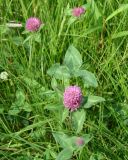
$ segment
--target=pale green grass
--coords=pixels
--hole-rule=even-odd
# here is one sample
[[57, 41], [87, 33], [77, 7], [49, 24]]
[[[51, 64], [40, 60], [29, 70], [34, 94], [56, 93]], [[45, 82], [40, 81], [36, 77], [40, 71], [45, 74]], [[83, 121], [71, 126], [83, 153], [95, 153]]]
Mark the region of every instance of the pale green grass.
[[[4, 108], [4, 112], [0, 115], [0, 159], [3, 160], [54, 160], [57, 154], [61, 149], [55, 142], [52, 135], [52, 131], [62, 131], [67, 134], [71, 135], [75, 134], [72, 130], [68, 132], [68, 124], [62, 126], [58, 124], [58, 118], [56, 113], [44, 111], [44, 106], [52, 100], [52, 97], [44, 97], [39, 92], [44, 93], [38, 87], [27, 85], [23, 79], [25, 77], [35, 80], [43, 87], [50, 88], [50, 78], [46, 72], [51, 65], [58, 62], [62, 62], [65, 53], [69, 45], [72, 44], [79, 50], [82, 55], [84, 63], [82, 67], [89, 70], [95, 74], [99, 83], [99, 87], [95, 89], [91, 89], [94, 93], [104, 97], [106, 102], [97, 107], [92, 108], [88, 110], [87, 119], [86, 123], [84, 125], [83, 133], [93, 133], [93, 140], [86, 146], [82, 152], [72, 158], [74, 160], [88, 160], [92, 154], [101, 154], [103, 160], [128, 160], [128, 77], [128, 42], [127, 38], [128, 28], [128, 12], [127, 6], [116, 12], [114, 11], [128, 2], [127, 0], [100, 0], [95, 2], [101, 14], [104, 18], [104, 22], [102, 30], [100, 28], [101, 23], [96, 21], [96, 17], [91, 17], [87, 20], [82, 20], [77, 23], [73, 24], [68, 28], [67, 23], [69, 18], [64, 16], [64, 11], [68, 4], [72, 7], [82, 5], [86, 3], [86, 1], [64, 0], [34, 0], [30, 1], [24, 0], [0, 0], [0, 29], [1, 33], [0, 46], [0, 72], [5, 70], [9, 73], [10, 81], [4, 82], [0, 82], [0, 107]], [[18, 29], [11, 29], [4, 33], [2, 25], [12, 20], [16, 20], [25, 23], [26, 19], [32, 16], [38, 16], [45, 24], [41, 32], [41, 42], [37, 43], [33, 42], [32, 47], [33, 58], [28, 69], [28, 65], [29, 44], [26, 48], [21, 42], [21, 46], [15, 45], [19, 41], [18, 37], [23, 37], [23, 42], [27, 36], [23, 34], [24, 28]], [[9, 116], [8, 112], [10, 107], [15, 100], [15, 96], [17, 89], [21, 89], [25, 92], [26, 98], [32, 108], [32, 113], [22, 113], [16, 116]]]

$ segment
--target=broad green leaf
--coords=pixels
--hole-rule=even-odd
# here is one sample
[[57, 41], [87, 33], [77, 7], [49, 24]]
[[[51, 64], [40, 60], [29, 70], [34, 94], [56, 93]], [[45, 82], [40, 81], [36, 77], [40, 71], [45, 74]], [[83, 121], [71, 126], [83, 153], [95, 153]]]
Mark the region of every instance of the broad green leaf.
[[11, 115], [16, 115], [20, 112], [22, 108], [20, 108], [24, 105], [25, 99], [25, 95], [23, 91], [19, 89], [19, 90], [16, 91], [16, 99], [14, 103], [13, 102], [10, 108], [9, 113]]
[[70, 77], [70, 73], [69, 69], [65, 66], [61, 66], [57, 68], [54, 74], [54, 77], [57, 79], [63, 80], [64, 79], [69, 79]]
[[25, 99], [25, 95], [23, 91], [21, 90], [17, 90], [16, 93], [16, 101], [15, 102], [17, 106], [20, 106], [24, 104]]
[[[70, 160], [72, 156], [73, 152], [70, 148], [66, 148], [62, 150], [58, 155], [56, 160]], [[68, 146], [67, 145], [67, 147], [68, 147]]]
[[69, 113], [69, 110], [66, 108], [64, 108], [62, 115], [62, 122], [64, 122], [64, 120], [68, 117]]
[[58, 68], [59, 66], [60, 68], [60, 64], [58, 63], [55, 64], [51, 67], [48, 69], [47, 74], [51, 76], [53, 76]]
[[77, 70], [81, 67], [82, 63], [82, 57], [78, 50], [72, 45], [70, 45], [65, 55], [64, 61], [64, 65], [66, 65], [70, 70], [71, 71]]
[[59, 98], [58, 100], [61, 100], [62, 102], [63, 98], [63, 93], [62, 88], [59, 88], [59, 87], [55, 89], [56, 92]]
[[86, 112], [82, 109], [80, 110], [75, 111], [77, 112], [73, 112], [72, 118], [74, 126], [76, 130], [76, 133], [78, 133], [82, 130], [84, 122], [85, 122], [85, 118]]
[[17, 104], [13, 103], [12, 104], [8, 113], [11, 115], [16, 115], [21, 111], [19, 107], [18, 108]]
[[66, 134], [62, 133], [53, 133], [53, 136], [58, 144], [61, 144], [59, 145], [63, 148], [67, 148], [67, 145], [69, 148], [69, 144], [68, 137]]
[[123, 4], [121, 7], [116, 10], [111, 14], [107, 17], [106, 22], [121, 12], [122, 12], [128, 9], [128, 4]]
[[22, 107], [23, 110], [27, 112], [31, 112], [32, 110], [31, 105], [28, 103], [26, 101]]
[[53, 133], [53, 135], [57, 143], [60, 144], [61, 147], [63, 148], [67, 148], [67, 147], [71, 149], [72, 150], [76, 149], [74, 147], [74, 141], [73, 141], [75, 136], [71, 137], [70, 137], [63, 133]]
[[128, 31], [123, 31], [116, 33], [112, 35], [112, 39], [114, 39], [125, 36], [128, 36]]
[[86, 145], [90, 140], [91, 142], [92, 137], [93, 136], [89, 134], [85, 134], [82, 136], [83, 138]]
[[51, 76], [53, 76], [57, 79], [63, 80], [64, 79], [69, 79], [70, 77], [70, 72], [68, 67], [66, 66], [60, 66], [58, 63], [54, 65], [46, 72]]
[[104, 98], [97, 96], [89, 96], [84, 98], [87, 98], [87, 102], [84, 104], [84, 108], [88, 108], [93, 107], [91, 106], [98, 104], [96, 103], [104, 102], [106, 100]]
[[54, 103], [56, 104], [48, 104], [43, 108], [45, 109], [53, 111], [60, 110], [64, 107], [62, 106], [64, 105], [58, 104]]
[[82, 77], [84, 84], [84, 85], [88, 87], [89, 86], [97, 87], [98, 85], [96, 78], [94, 74], [86, 70], [77, 70], [79, 71], [75, 72], [75, 76], [78, 77]]

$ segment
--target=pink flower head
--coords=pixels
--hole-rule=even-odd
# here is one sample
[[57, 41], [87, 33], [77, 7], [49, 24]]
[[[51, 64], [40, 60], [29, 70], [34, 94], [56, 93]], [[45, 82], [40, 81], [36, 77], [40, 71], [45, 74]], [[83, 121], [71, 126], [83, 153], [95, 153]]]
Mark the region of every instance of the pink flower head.
[[76, 17], [82, 16], [80, 15], [83, 14], [85, 11], [86, 10], [82, 7], [76, 7], [78, 8], [74, 8], [72, 11], [72, 15]]
[[34, 17], [32, 17], [28, 19], [26, 23], [26, 30], [33, 32], [33, 31], [37, 31], [40, 27], [41, 26], [41, 22], [38, 18]]
[[76, 140], [76, 144], [77, 146], [81, 146], [84, 145], [84, 139], [80, 137], [79, 136]]
[[76, 86], [68, 86], [70, 87], [66, 88], [63, 96], [63, 102], [66, 108], [71, 109], [69, 110], [73, 111], [80, 107], [82, 99], [82, 93], [80, 87]]

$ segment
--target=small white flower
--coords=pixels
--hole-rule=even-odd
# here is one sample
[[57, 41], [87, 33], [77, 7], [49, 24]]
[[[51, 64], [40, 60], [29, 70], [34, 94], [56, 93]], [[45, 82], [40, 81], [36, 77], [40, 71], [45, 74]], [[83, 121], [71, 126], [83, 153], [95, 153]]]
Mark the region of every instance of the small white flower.
[[0, 79], [4, 80], [8, 80], [8, 74], [5, 70], [4, 72], [1, 72], [0, 75]]
[[18, 27], [18, 28], [22, 27], [22, 24], [20, 23], [7, 23], [7, 25], [6, 23], [7, 27], [11, 28], [15, 28]]

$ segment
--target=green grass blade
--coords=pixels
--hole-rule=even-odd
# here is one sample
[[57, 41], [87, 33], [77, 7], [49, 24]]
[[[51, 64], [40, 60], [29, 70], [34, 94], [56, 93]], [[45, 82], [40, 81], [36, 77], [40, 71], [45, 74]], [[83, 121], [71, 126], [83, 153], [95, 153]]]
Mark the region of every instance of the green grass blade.
[[115, 39], [121, 37], [128, 36], [128, 31], [123, 31], [116, 33], [112, 35], [112, 39]]
[[119, 13], [124, 11], [128, 9], [128, 4], [124, 4], [126, 5], [123, 5], [119, 8], [116, 10], [111, 14], [107, 17], [106, 22], [115, 16]]

